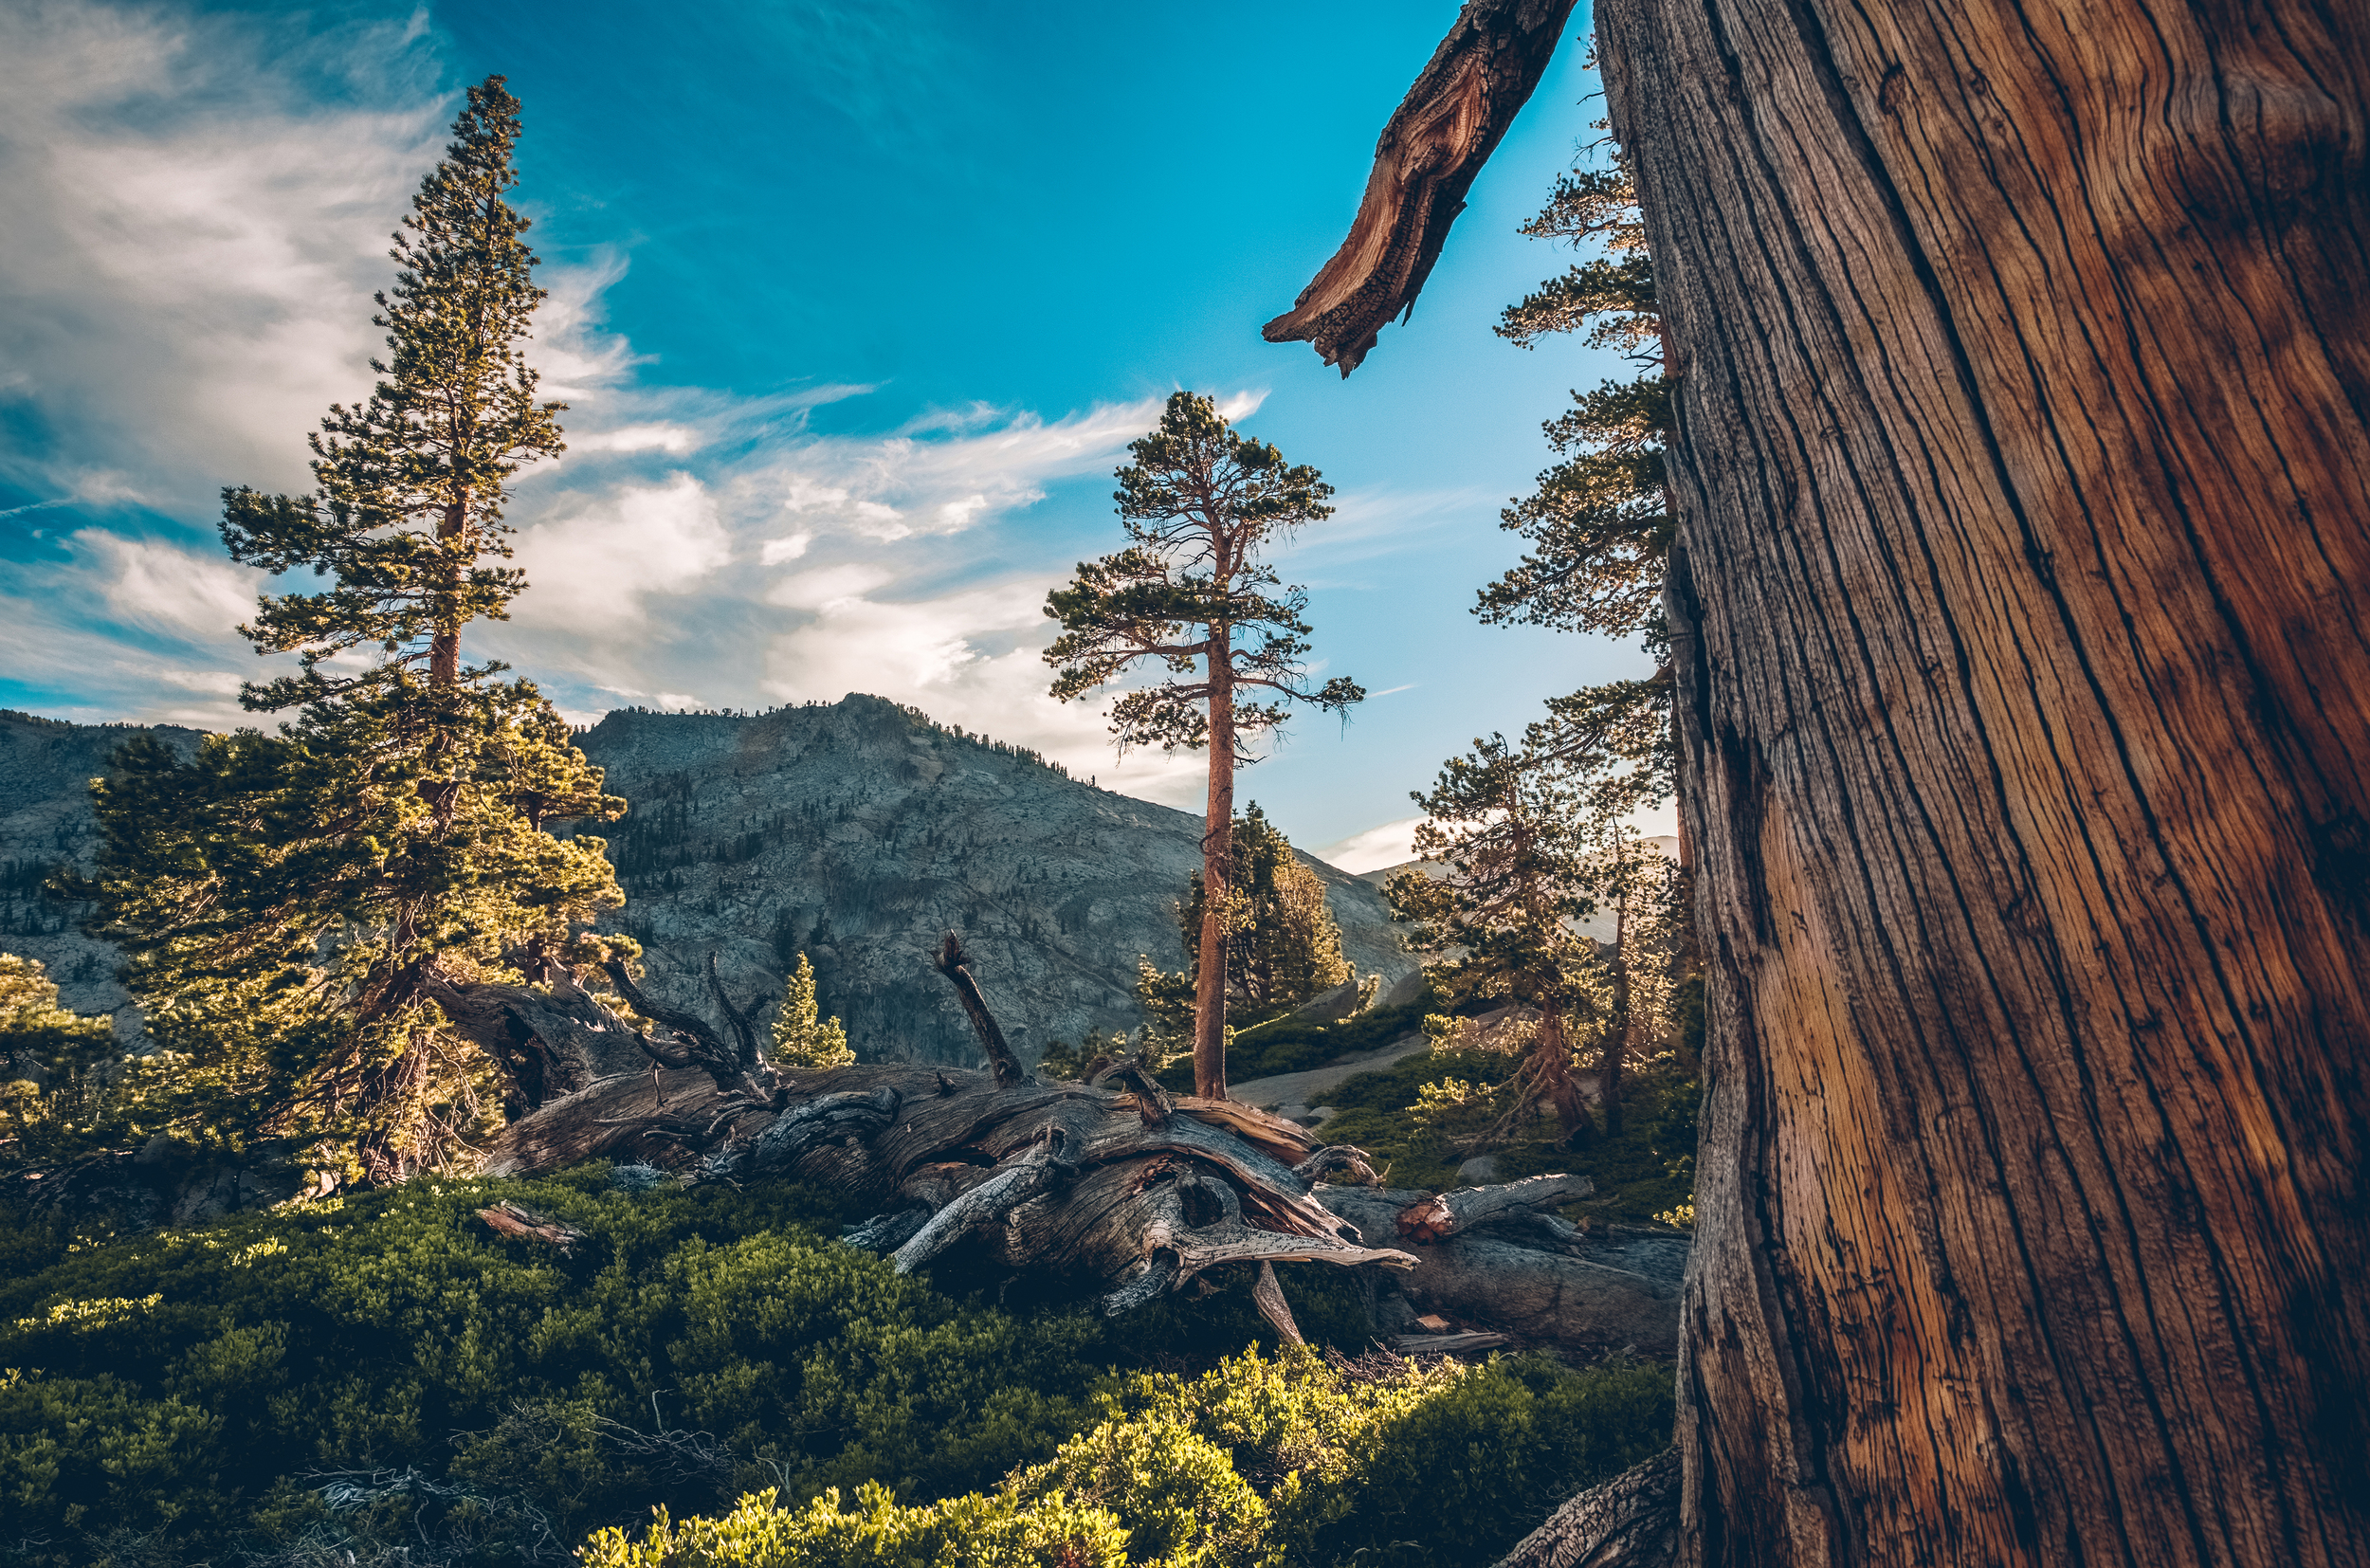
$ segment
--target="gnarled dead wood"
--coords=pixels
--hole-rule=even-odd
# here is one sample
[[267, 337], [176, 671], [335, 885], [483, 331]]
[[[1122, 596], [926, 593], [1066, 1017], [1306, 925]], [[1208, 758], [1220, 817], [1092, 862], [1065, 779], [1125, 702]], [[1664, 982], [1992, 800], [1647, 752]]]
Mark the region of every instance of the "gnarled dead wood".
[[933, 960], [937, 968], [954, 986], [966, 1013], [979, 1038], [999, 1086], [1011, 1089], [1031, 1081], [1028, 1071], [1010, 1046], [986, 1003], [957, 934], [949, 930]]
[[586, 1233], [513, 1202], [503, 1201], [492, 1207], [477, 1211], [477, 1216], [498, 1233], [507, 1238], [532, 1240], [553, 1247], [563, 1254], [568, 1253], [574, 1244], [586, 1240]]
[[[707, 1073], [688, 1068], [611, 1078], [550, 1105], [508, 1128], [485, 1158], [489, 1173], [528, 1176], [599, 1156], [649, 1162], [691, 1180], [792, 1178], [847, 1194], [884, 1212], [849, 1239], [893, 1253], [901, 1269], [946, 1267], [1039, 1271], [1076, 1279], [1082, 1292], [1147, 1301], [1221, 1265], [1303, 1262], [1410, 1267], [1406, 1252], [1363, 1244], [1357, 1230], [1313, 1196], [1310, 1181], [1293, 1168], [1314, 1153], [1301, 1129], [1234, 1105], [1218, 1114], [1186, 1103], [1161, 1122], [1146, 1124], [1139, 1091], [1029, 1082], [1002, 1087], [992, 1074], [883, 1064], [821, 1072], [788, 1094], [779, 1112], [718, 1088]], [[1238, 1121], [1260, 1135], [1257, 1144], [1229, 1130]]]
[[1451, 1190], [1400, 1211], [1395, 1229], [1400, 1238], [1424, 1245], [1486, 1224], [1513, 1211], [1539, 1211], [1576, 1202], [1593, 1195], [1593, 1180], [1585, 1176], [1547, 1175], [1506, 1184]]
[[1669, 1568], [1678, 1562], [1682, 1541], [1680, 1452], [1675, 1447], [1569, 1500], [1499, 1562], [1495, 1568]]
[[506, 1072], [519, 1097], [518, 1109], [530, 1112], [581, 1088], [603, 1075], [628, 1069], [640, 1059], [644, 1048], [640, 1032], [571, 981], [543, 991], [529, 986], [453, 981], [428, 968], [420, 976], [421, 993], [436, 1004], [453, 1029], [481, 1048]]
[[1595, 1238], [1533, 1206], [1572, 1200], [1578, 1184], [1572, 1178], [1535, 1178], [1499, 1188], [1463, 1189], [1437, 1198], [1422, 1191], [1319, 1187], [1314, 1197], [1370, 1238], [1398, 1238], [1402, 1214], [1418, 1213], [1417, 1230], [1436, 1220], [1449, 1225], [1434, 1241], [1412, 1248], [1416, 1266], [1395, 1282], [1410, 1304], [1469, 1323], [1484, 1324], [1528, 1340], [1583, 1348], [1630, 1347], [1654, 1355], [1668, 1354], [1677, 1344], [1682, 1274], [1689, 1244], [1684, 1235], [1633, 1232]]
[[1382, 132], [1363, 198], [1344, 243], [1286, 312], [1265, 324], [1262, 336], [1270, 342], [1306, 340], [1346, 377], [1375, 345], [1380, 327], [1413, 306], [1477, 174], [1541, 79], [1575, 0], [1470, 0]]

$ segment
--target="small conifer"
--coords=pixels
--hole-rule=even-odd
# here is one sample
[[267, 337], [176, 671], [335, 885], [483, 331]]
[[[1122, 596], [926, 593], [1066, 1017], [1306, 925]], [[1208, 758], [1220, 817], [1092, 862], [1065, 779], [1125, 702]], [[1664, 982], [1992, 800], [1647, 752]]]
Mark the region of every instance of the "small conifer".
[[830, 1068], [852, 1065], [856, 1059], [839, 1017], [821, 1018], [814, 975], [809, 957], [802, 951], [786, 982], [784, 994], [772, 1025], [773, 1059], [779, 1066]]

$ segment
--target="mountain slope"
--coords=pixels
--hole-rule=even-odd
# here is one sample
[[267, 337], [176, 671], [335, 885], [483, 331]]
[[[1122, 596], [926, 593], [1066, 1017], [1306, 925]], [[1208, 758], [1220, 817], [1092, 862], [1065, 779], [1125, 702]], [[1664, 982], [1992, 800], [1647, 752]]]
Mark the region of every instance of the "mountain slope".
[[[1132, 990], [1139, 953], [1171, 971], [1184, 962], [1172, 907], [1199, 861], [1200, 818], [1089, 786], [1029, 756], [946, 728], [884, 699], [854, 695], [836, 704], [785, 709], [756, 718], [615, 712], [577, 739], [634, 810], [607, 832], [630, 901], [615, 923], [646, 941], [653, 983], [679, 1001], [698, 998], [698, 970], [710, 949], [736, 997], [772, 999], [800, 949], [815, 961], [824, 1007], [842, 1015], [862, 1056], [972, 1063], [977, 1052], [950, 990], [924, 956], [945, 929], [958, 930], [1001, 1019], [1031, 1057], [1050, 1040], [1138, 1022]], [[1370, 884], [1309, 858], [1326, 884], [1346, 954], [1360, 969], [1395, 978], [1414, 968]]]
[[[0, 709], [0, 950], [41, 960], [68, 1006], [84, 1012], [116, 1012], [129, 1000], [114, 975], [121, 958], [112, 944], [86, 939], [77, 928], [80, 909], [43, 896], [42, 884], [62, 862], [88, 870], [98, 833], [88, 801], [88, 780], [105, 773], [114, 750], [144, 734], [162, 739], [186, 754], [195, 747], [203, 732], [175, 726], [82, 725]], [[136, 1023], [129, 1014], [120, 1020], [119, 1033], [128, 1033]]]

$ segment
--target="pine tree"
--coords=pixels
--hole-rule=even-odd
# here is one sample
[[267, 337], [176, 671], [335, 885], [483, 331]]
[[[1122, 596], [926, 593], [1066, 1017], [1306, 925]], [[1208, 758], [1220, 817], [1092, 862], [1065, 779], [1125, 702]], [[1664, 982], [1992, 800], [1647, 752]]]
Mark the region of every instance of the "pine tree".
[[1237, 434], [1207, 396], [1180, 391], [1171, 396], [1158, 428], [1129, 447], [1135, 462], [1119, 470], [1118, 510], [1130, 543], [1126, 550], [1080, 565], [1072, 584], [1048, 595], [1045, 612], [1063, 628], [1044, 657], [1058, 669], [1052, 694], [1066, 702], [1099, 689], [1152, 660], [1172, 678], [1121, 694], [1111, 706], [1112, 732], [1121, 743], [1207, 750], [1209, 761], [1202, 880], [1210, 899], [1197, 939], [1194, 1052], [1196, 1094], [1225, 1098], [1225, 921], [1235, 882], [1231, 864], [1234, 774], [1253, 759], [1257, 736], [1281, 726], [1296, 701], [1342, 715], [1365, 694], [1354, 681], [1337, 677], [1315, 688], [1306, 680], [1305, 589], [1285, 585], [1260, 556], [1277, 538], [1331, 514], [1330, 488], [1313, 466], [1286, 465], [1277, 447]]
[[814, 974], [808, 956], [802, 951], [786, 981], [785, 992], [771, 1027], [774, 1062], [780, 1066], [825, 1069], [851, 1065], [857, 1060], [838, 1016], [821, 1020]]
[[1660, 595], [1671, 532], [1664, 463], [1670, 425], [1670, 383], [1660, 360], [1662, 337], [1650, 252], [1629, 167], [1616, 152], [1613, 168], [1573, 170], [1560, 176], [1545, 209], [1521, 228], [1529, 237], [1601, 247], [1504, 312], [1496, 333], [1527, 350], [1547, 335], [1583, 331], [1586, 345], [1653, 360], [1652, 372], [1573, 394], [1573, 408], [1541, 428], [1562, 461], [1539, 475], [1538, 489], [1502, 511], [1502, 525], [1535, 546], [1517, 567], [1482, 591], [1476, 611], [1486, 623], [1536, 625], [1617, 636], [1642, 636], [1658, 651], [1663, 641]]
[[102, 840], [93, 929], [124, 944], [128, 981], [162, 1048], [147, 1115], [185, 1138], [303, 1137], [347, 1175], [385, 1181], [440, 1160], [522, 1105], [498, 1067], [449, 1030], [424, 992], [428, 983], [546, 977], [629, 946], [581, 933], [598, 912], [623, 903], [599, 838], [555, 836], [553, 823], [621, 814], [557, 714], [528, 681], [496, 682], [501, 664], [462, 665], [461, 634], [474, 619], [500, 618], [526, 583], [506, 565], [505, 483], [524, 464], [560, 452], [559, 404], [539, 401], [521, 346], [539, 301], [523, 219], [508, 204], [520, 108], [498, 76], [472, 89], [445, 158], [424, 181], [392, 252], [400, 268], [393, 289], [375, 297], [391, 355], [371, 364], [381, 379], [359, 406], [334, 406], [311, 441], [316, 492], [298, 498], [226, 489], [222, 534], [232, 558], [275, 574], [319, 574], [320, 590], [266, 594], [244, 633], [263, 654], [297, 654], [298, 671], [242, 690], [251, 712], [296, 712], [272, 735], [250, 729], [209, 738], [187, 763], [153, 741], [134, 742], [94, 790]]
[[[1433, 868], [1403, 871], [1385, 889], [1396, 918], [1415, 923], [1413, 946], [1442, 957], [1431, 969], [1435, 986], [1451, 1004], [1501, 997], [1536, 1009], [1540, 1019], [1508, 1121], [1542, 1095], [1553, 1105], [1568, 1142], [1587, 1142], [1593, 1128], [1570, 1079], [1576, 1025], [1595, 1036], [1600, 1095], [1609, 1133], [1622, 1133], [1621, 1073], [1635, 1037], [1664, 1011], [1673, 941], [1684, 930], [1680, 879], [1668, 861], [1644, 847], [1631, 819], [1668, 795], [1668, 729], [1627, 682], [1551, 701], [1549, 718], [1527, 726], [1519, 744], [1494, 735], [1445, 764], [1433, 789], [1412, 796], [1428, 812], [1415, 836], [1415, 849]], [[1613, 939], [1599, 945], [1576, 929], [1576, 922], [1602, 913], [1613, 916]]]

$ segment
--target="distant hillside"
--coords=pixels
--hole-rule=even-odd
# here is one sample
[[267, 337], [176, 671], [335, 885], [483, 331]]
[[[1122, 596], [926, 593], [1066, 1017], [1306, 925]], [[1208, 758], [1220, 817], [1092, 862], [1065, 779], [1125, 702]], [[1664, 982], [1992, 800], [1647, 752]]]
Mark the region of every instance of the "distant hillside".
[[[128, 998], [114, 977], [120, 957], [112, 944], [93, 941], [75, 929], [80, 910], [43, 896], [42, 884], [62, 862], [88, 869], [98, 837], [87, 793], [89, 779], [105, 772], [110, 754], [136, 736], [152, 735], [186, 753], [195, 746], [203, 732], [176, 726], [80, 725], [0, 709], [0, 949], [43, 961], [69, 1006], [86, 1013], [122, 1009]], [[135, 1022], [127, 1016], [120, 1032], [129, 1032]]]
[[[1094, 788], [1024, 752], [942, 727], [918, 712], [874, 697], [742, 717], [617, 711], [576, 738], [633, 811], [603, 830], [630, 901], [613, 923], [645, 941], [654, 992], [684, 1002], [703, 1001], [699, 971], [712, 949], [735, 996], [770, 1005], [798, 950], [812, 956], [825, 1007], [842, 1015], [861, 1054], [969, 1064], [977, 1052], [950, 991], [923, 956], [944, 929], [960, 930], [998, 1013], [1032, 1056], [1049, 1040], [1138, 1022], [1132, 989], [1139, 952], [1169, 970], [1183, 963], [1172, 908], [1198, 860], [1199, 817]], [[62, 858], [86, 865], [94, 835], [84, 788], [134, 728], [82, 726], [0, 715], [0, 946], [44, 959], [70, 1003], [86, 1011], [121, 1005], [114, 951], [74, 932], [71, 912], [38, 895], [39, 881]], [[1310, 859], [1326, 884], [1348, 957], [1393, 979], [1415, 967], [1368, 883]], [[197, 731], [153, 731], [186, 748]]]
[[[1132, 993], [1139, 953], [1172, 971], [1184, 962], [1172, 907], [1199, 861], [1200, 817], [1097, 789], [1021, 752], [944, 728], [920, 713], [878, 698], [852, 695], [838, 704], [784, 709], [756, 718], [615, 712], [577, 739], [634, 810], [607, 833], [630, 901], [617, 924], [647, 942], [656, 981], [680, 999], [696, 995], [695, 970], [712, 947], [738, 994], [774, 994], [801, 947], [814, 958], [825, 1006], [844, 1016], [860, 1054], [970, 1063], [977, 1053], [951, 991], [922, 957], [944, 929], [958, 929], [1006, 1028], [1026, 1028], [1029, 1054], [1091, 1028], [1128, 1028], [1139, 1019]], [[1326, 884], [1348, 957], [1393, 979], [1414, 968], [1374, 889], [1359, 879], [1309, 858]]]

